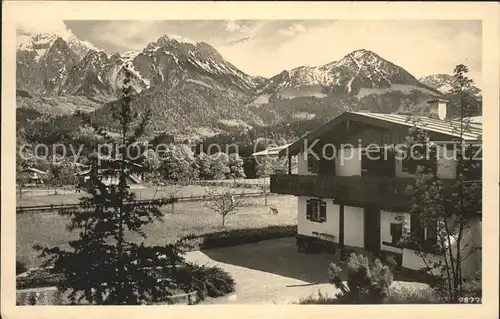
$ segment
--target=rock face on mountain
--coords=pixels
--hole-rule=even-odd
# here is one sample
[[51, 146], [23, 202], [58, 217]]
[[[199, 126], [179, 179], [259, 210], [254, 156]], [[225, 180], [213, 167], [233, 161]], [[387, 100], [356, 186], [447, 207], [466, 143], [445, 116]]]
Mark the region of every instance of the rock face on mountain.
[[434, 75], [430, 75], [419, 79], [420, 82], [426, 85], [435, 89], [444, 94], [450, 93], [453, 87], [455, 80], [453, 76], [452, 75], [444, 74], [436, 74]]
[[68, 114], [76, 110], [93, 111], [96, 121], [111, 122], [111, 107], [119, 100], [125, 66], [133, 73], [132, 84], [134, 91], [133, 105], [136, 110], [152, 109], [153, 128], [157, 131], [216, 130], [229, 126], [250, 127], [256, 125], [267, 125], [316, 117], [329, 118], [344, 110], [365, 108], [378, 112], [394, 112], [404, 103], [423, 104], [427, 98], [442, 95], [438, 91], [422, 83], [402, 68], [367, 50], [357, 50], [346, 55], [340, 60], [316, 67], [301, 66], [292, 70], [286, 70], [269, 79], [251, 76], [243, 72], [224, 58], [219, 52], [207, 43], [190, 41], [177, 36], [165, 35], [148, 44], [141, 50], [109, 55], [90, 44], [72, 37], [64, 38], [48, 34], [18, 36], [17, 55], [17, 106], [34, 109], [43, 113], [56, 111]]
[[245, 94], [254, 89], [263, 80], [254, 78], [244, 73], [227, 61], [211, 46], [202, 42], [194, 42], [174, 36], [165, 35], [150, 43], [141, 51], [124, 53], [123, 56], [117, 53], [110, 56], [85, 42], [79, 42], [73, 38], [65, 39], [49, 33], [22, 38], [17, 47], [17, 85], [19, 90], [37, 94], [77, 95], [93, 98], [99, 97], [111, 100], [116, 99], [123, 79], [123, 69], [127, 64], [133, 72], [132, 84], [137, 92], [153, 87], [164, 85], [174, 85], [180, 81], [190, 80], [201, 85], [213, 85]]
[[315, 67], [308, 67], [304, 66], [293, 69], [289, 71], [284, 71], [270, 79], [260, 90], [263, 93], [276, 93], [284, 97], [291, 96], [290, 92], [294, 92], [301, 88], [311, 87], [324, 88], [323, 92], [333, 92], [342, 93], [350, 95], [364, 95], [363, 89], [376, 89], [387, 90], [392, 88], [397, 89], [406, 86], [410, 89], [426, 90], [430, 93], [436, 93], [421, 83], [413, 76], [402, 68], [384, 59], [372, 51], [362, 49], [351, 52], [338, 61]]
[[17, 51], [17, 60], [16, 79], [17, 89], [29, 92], [33, 94], [50, 94], [57, 93], [60, 86], [65, 80], [72, 67], [78, 62], [79, 57], [61, 37], [49, 34], [40, 34], [32, 37], [22, 37], [22, 41], [18, 42]]

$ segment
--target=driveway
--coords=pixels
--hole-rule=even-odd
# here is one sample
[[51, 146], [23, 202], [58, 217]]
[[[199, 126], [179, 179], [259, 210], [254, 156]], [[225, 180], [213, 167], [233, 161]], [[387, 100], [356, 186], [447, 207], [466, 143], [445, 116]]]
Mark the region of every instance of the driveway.
[[251, 244], [230, 247], [189, 252], [186, 256], [189, 261], [202, 265], [217, 265], [232, 274], [236, 282], [235, 293], [231, 295], [205, 301], [211, 304], [251, 304], [256, 303], [279, 304], [296, 302], [301, 298], [307, 297], [313, 294], [317, 294], [318, 290], [331, 296], [335, 295], [335, 287], [328, 283], [327, 269], [330, 262], [334, 261], [334, 256], [330, 254], [306, 254], [297, 252], [294, 238], [282, 238], [284, 239], [268, 240]]

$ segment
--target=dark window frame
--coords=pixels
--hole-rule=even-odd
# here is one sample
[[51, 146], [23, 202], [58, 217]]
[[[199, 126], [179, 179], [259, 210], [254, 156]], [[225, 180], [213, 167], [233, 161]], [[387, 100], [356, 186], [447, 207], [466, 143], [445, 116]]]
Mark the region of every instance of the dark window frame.
[[390, 229], [391, 239], [391, 243], [395, 245], [399, 244], [400, 241], [403, 235], [403, 225], [400, 223], [390, 223]]
[[[402, 172], [403, 172], [414, 175], [417, 171], [418, 165], [423, 166], [418, 163], [425, 163], [424, 160], [414, 160], [407, 158], [406, 158], [402, 160]], [[436, 175], [438, 168], [439, 164], [436, 159], [432, 168], [433, 171]]]
[[417, 214], [412, 214], [411, 219], [410, 226], [411, 232], [420, 242], [424, 247], [433, 247], [437, 244], [438, 240], [438, 228], [437, 221], [434, 227], [423, 226], [420, 220], [420, 216]]
[[308, 199], [306, 203], [306, 219], [312, 222], [322, 223], [327, 221], [327, 219], [326, 202], [320, 199]]

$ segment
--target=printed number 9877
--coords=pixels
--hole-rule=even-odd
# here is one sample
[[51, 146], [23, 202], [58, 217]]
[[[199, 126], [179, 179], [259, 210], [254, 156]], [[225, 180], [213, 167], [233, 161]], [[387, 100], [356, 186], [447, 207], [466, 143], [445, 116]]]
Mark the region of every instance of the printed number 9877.
[[472, 304], [473, 304], [481, 303], [481, 297], [460, 297], [459, 299], [459, 303]]

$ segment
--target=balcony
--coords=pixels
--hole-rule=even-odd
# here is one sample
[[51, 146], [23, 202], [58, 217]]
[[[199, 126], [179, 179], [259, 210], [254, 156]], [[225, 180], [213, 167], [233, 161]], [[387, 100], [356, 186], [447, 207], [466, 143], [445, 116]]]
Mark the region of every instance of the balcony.
[[415, 179], [411, 178], [352, 176], [318, 176], [296, 175], [272, 175], [270, 186], [272, 193], [325, 198], [332, 198], [347, 205], [365, 206], [374, 205], [381, 209], [396, 210], [407, 210], [409, 198], [405, 192], [407, 186], [414, 183]]

